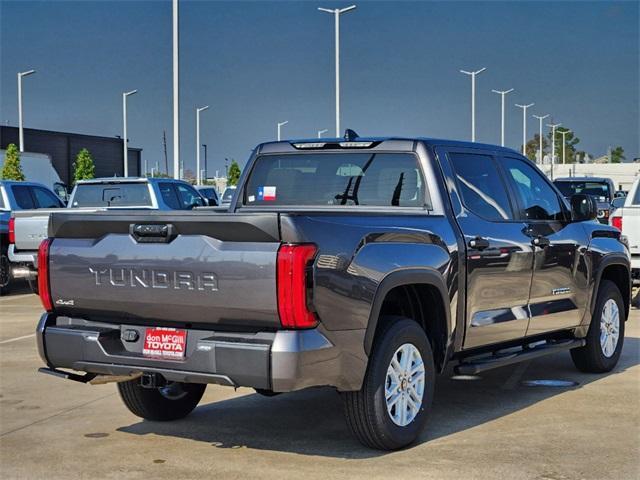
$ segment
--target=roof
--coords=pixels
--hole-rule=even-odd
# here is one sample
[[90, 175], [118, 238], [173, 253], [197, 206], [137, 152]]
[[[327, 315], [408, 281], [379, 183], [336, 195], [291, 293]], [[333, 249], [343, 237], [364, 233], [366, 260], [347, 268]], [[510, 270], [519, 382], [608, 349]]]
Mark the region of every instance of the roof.
[[38, 182], [28, 181], [24, 181], [4, 180], [0, 180], [0, 185], [6, 186], [15, 185], [39, 186], [46, 188], [50, 190], [51, 189], [47, 187], [43, 184]]
[[113, 183], [136, 183], [157, 182], [161, 181], [170, 182], [175, 182], [188, 183], [184, 181], [172, 178], [162, 177], [100, 177], [102, 178], [97, 178], [77, 181], [76, 184], [90, 184]]
[[520, 155], [520, 153], [513, 149], [496, 145], [467, 141], [439, 139], [424, 137], [402, 137], [389, 136], [385, 137], [356, 137], [348, 140], [344, 138], [328, 137], [319, 138], [293, 139], [278, 141], [265, 142], [257, 146], [259, 150], [267, 149], [271, 151], [276, 151], [281, 147], [285, 147], [287, 150], [291, 148], [291, 144], [300, 143], [323, 143], [360, 142], [370, 142], [374, 143], [395, 142], [397, 145], [406, 142], [405, 148], [409, 150], [413, 149], [413, 143], [420, 142], [433, 147], [440, 146], [451, 146], [463, 148], [476, 148], [485, 149]]
[[589, 177], [585, 176], [581, 177], [573, 176], [575, 177], [565, 177], [555, 178], [554, 181], [575, 182], [589, 182], [587, 181], [596, 182], [608, 182], [612, 181], [608, 178], [604, 177]]

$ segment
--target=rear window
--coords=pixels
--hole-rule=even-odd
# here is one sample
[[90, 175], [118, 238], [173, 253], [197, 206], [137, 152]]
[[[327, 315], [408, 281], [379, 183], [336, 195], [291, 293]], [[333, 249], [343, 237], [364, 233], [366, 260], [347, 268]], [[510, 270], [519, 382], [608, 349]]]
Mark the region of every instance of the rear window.
[[146, 207], [152, 206], [152, 202], [147, 183], [132, 183], [128, 184], [83, 184], [77, 185], [75, 194], [73, 200], [72, 207]]
[[243, 201], [244, 206], [294, 205], [299, 206], [370, 206], [425, 207], [425, 187], [415, 155], [406, 153], [333, 153], [331, 154], [306, 154], [266, 155], [258, 158], [246, 184]]
[[37, 208], [35, 204], [32, 196], [30, 192], [30, 187], [23, 185], [13, 185], [12, 188], [12, 192], [16, 202], [18, 209], [33, 209]]
[[612, 196], [609, 188], [609, 184], [605, 182], [585, 181], [555, 181], [556, 188], [557, 187], [565, 197], [569, 197], [575, 194], [587, 194], [596, 197], [601, 201], [608, 201]]

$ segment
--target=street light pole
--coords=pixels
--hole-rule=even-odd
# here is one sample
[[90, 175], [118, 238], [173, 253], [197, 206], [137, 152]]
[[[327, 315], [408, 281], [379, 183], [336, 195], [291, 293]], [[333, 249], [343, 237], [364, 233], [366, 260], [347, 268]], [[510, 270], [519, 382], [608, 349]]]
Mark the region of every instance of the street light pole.
[[541, 166], [543, 163], [543, 138], [542, 134], [543, 124], [543, 120], [550, 116], [549, 115], [549, 114], [543, 116], [531, 115], [535, 118], [539, 120], [539, 147], [540, 157], [539, 161]]
[[19, 151], [24, 153], [24, 144], [23, 121], [23, 117], [22, 94], [22, 78], [29, 75], [35, 73], [34, 69], [23, 72], [19, 72], [17, 75], [18, 85], [18, 112], [19, 134]]
[[179, 27], [178, 17], [179, 11], [178, 4], [178, 0], [172, 0], [172, 26], [173, 48], [172, 54], [173, 58], [173, 153], [174, 167], [173, 177], [179, 180], [181, 171], [180, 166], [180, 140], [179, 136], [180, 132], [179, 125]]
[[137, 90], [133, 90], [128, 92], [123, 92], [122, 96], [123, 108], [123, 148], [124, 170], [124, 177], [128, 177], [128, 162], [127, 125], [127, 97], [136, 93], [137, 93]]
[[328, 129], [322, 129], [324, 130], [319, 130], [317, 133], [317, 137], [320, 138], [322, 138], [322, 134], [326, 133], [327, 131], [328, 133]]
[[501, 146], [505, 146], [505, 95], [515, 90], [512, 88], [508, 90], [504, 91], [491, 90], [495, 93], [501, 95]]
[[526, 113], [527, 109], [535, 105], [534, 103], [530, 103], [532, 104], [525, 105], [515, 104], [515, 106], [523, 109], [523, 133], [522, 154], [524, 156], [526, 156], [526, 140], [527, 130], [526, 125], [527, 127], [526, 120], [527, 118]]
[[553, 172], [555, 161], [555, 131], [557, 127], [561, 126], [561, 122], [556, 124], [547, 124], [547, 126], [551, 128], [552, 138], [551, 164], [551, 180], [553, 180]]
[[563, 166], [566, 162], [566, 139], [565, 135], [566, 135], [572, 131], [570, 130], [565, 130], [557, 132], [562, 135], [563, 139], [562, 150], [562, 160]]
[[342, 9], [336, 9], [318, 8], [319, 11], [329, 13], [334, 15], [335, 27], [335, 91], [336, 137], [340, 137], [340, 14], [350, 11], [356, 8], [356, 5], [352, 5]]
[[472, 90], [471, 113], [471, 122], [472, 142], [475, 142], [476, 137], [475, 130], [475, 96], [476, 86], [475, 88], [476, 83], [475, 82], [476, 76], [487, 69], [484, 67], [479, 70], [475, 71], [470, 71], [460, 70], [461, 73], [466, 74], [471, 76], [472, 84]]
[[281, 127], [287, 124], [288, 122], [289, 121], [286, 121], [282, 122], [278, 122], [277, 125], [277, 140], [280, 141], [281, 141]]
[[200, 156], [200, 113], [205, 110], [209, 109], [209, 106], [203, 106], [205, 107], [196, 108], [196, 146], [197, 156], [196, 160], [197, 165], [196, 166], [197, 170], [196, 177], [196, 184], [201, 186], [201, 181]]

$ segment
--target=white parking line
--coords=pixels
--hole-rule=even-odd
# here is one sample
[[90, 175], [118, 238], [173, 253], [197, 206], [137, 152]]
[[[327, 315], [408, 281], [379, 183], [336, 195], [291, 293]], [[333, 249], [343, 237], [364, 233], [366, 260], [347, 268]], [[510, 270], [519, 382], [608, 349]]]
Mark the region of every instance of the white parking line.
[[34, 337], [35, 335], [35, 333], [31, 333], [33, 334], [30, 334], [1, 341], [0, 340], [0, 345], [3, 344], [10, 343], [24, 339]]

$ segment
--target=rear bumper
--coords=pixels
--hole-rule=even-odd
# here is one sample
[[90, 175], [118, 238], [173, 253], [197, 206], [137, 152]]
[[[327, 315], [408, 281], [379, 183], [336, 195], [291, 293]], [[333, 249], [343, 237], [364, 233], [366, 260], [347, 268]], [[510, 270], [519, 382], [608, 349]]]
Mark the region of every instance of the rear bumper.
[[[127, 375], [139, 372], [160, 374], [170, 381], [219, 384], [237, 387], [241, 386], [272, 390], [276, 392], [292, 391], [312, 386], [334, 386], [341, 390], [351, 390], [359, 388], [357, 379], [352, 381], [341, 351], [320, 329], [248, 333], [234, 333], [195, 329], [187, 330], [186, 354], [184, 360], [166, 360], [143, 357], [142, 352], [146, 327], [133, 325], [115, 325], [61, 317], [45, 313], [41, 318], [36, 332], [39, 354], [50, 368], [64, 368], [91, 373], [113, 375]], [[137, 331], [136, 341], [123, 341], [123, 332]]]

